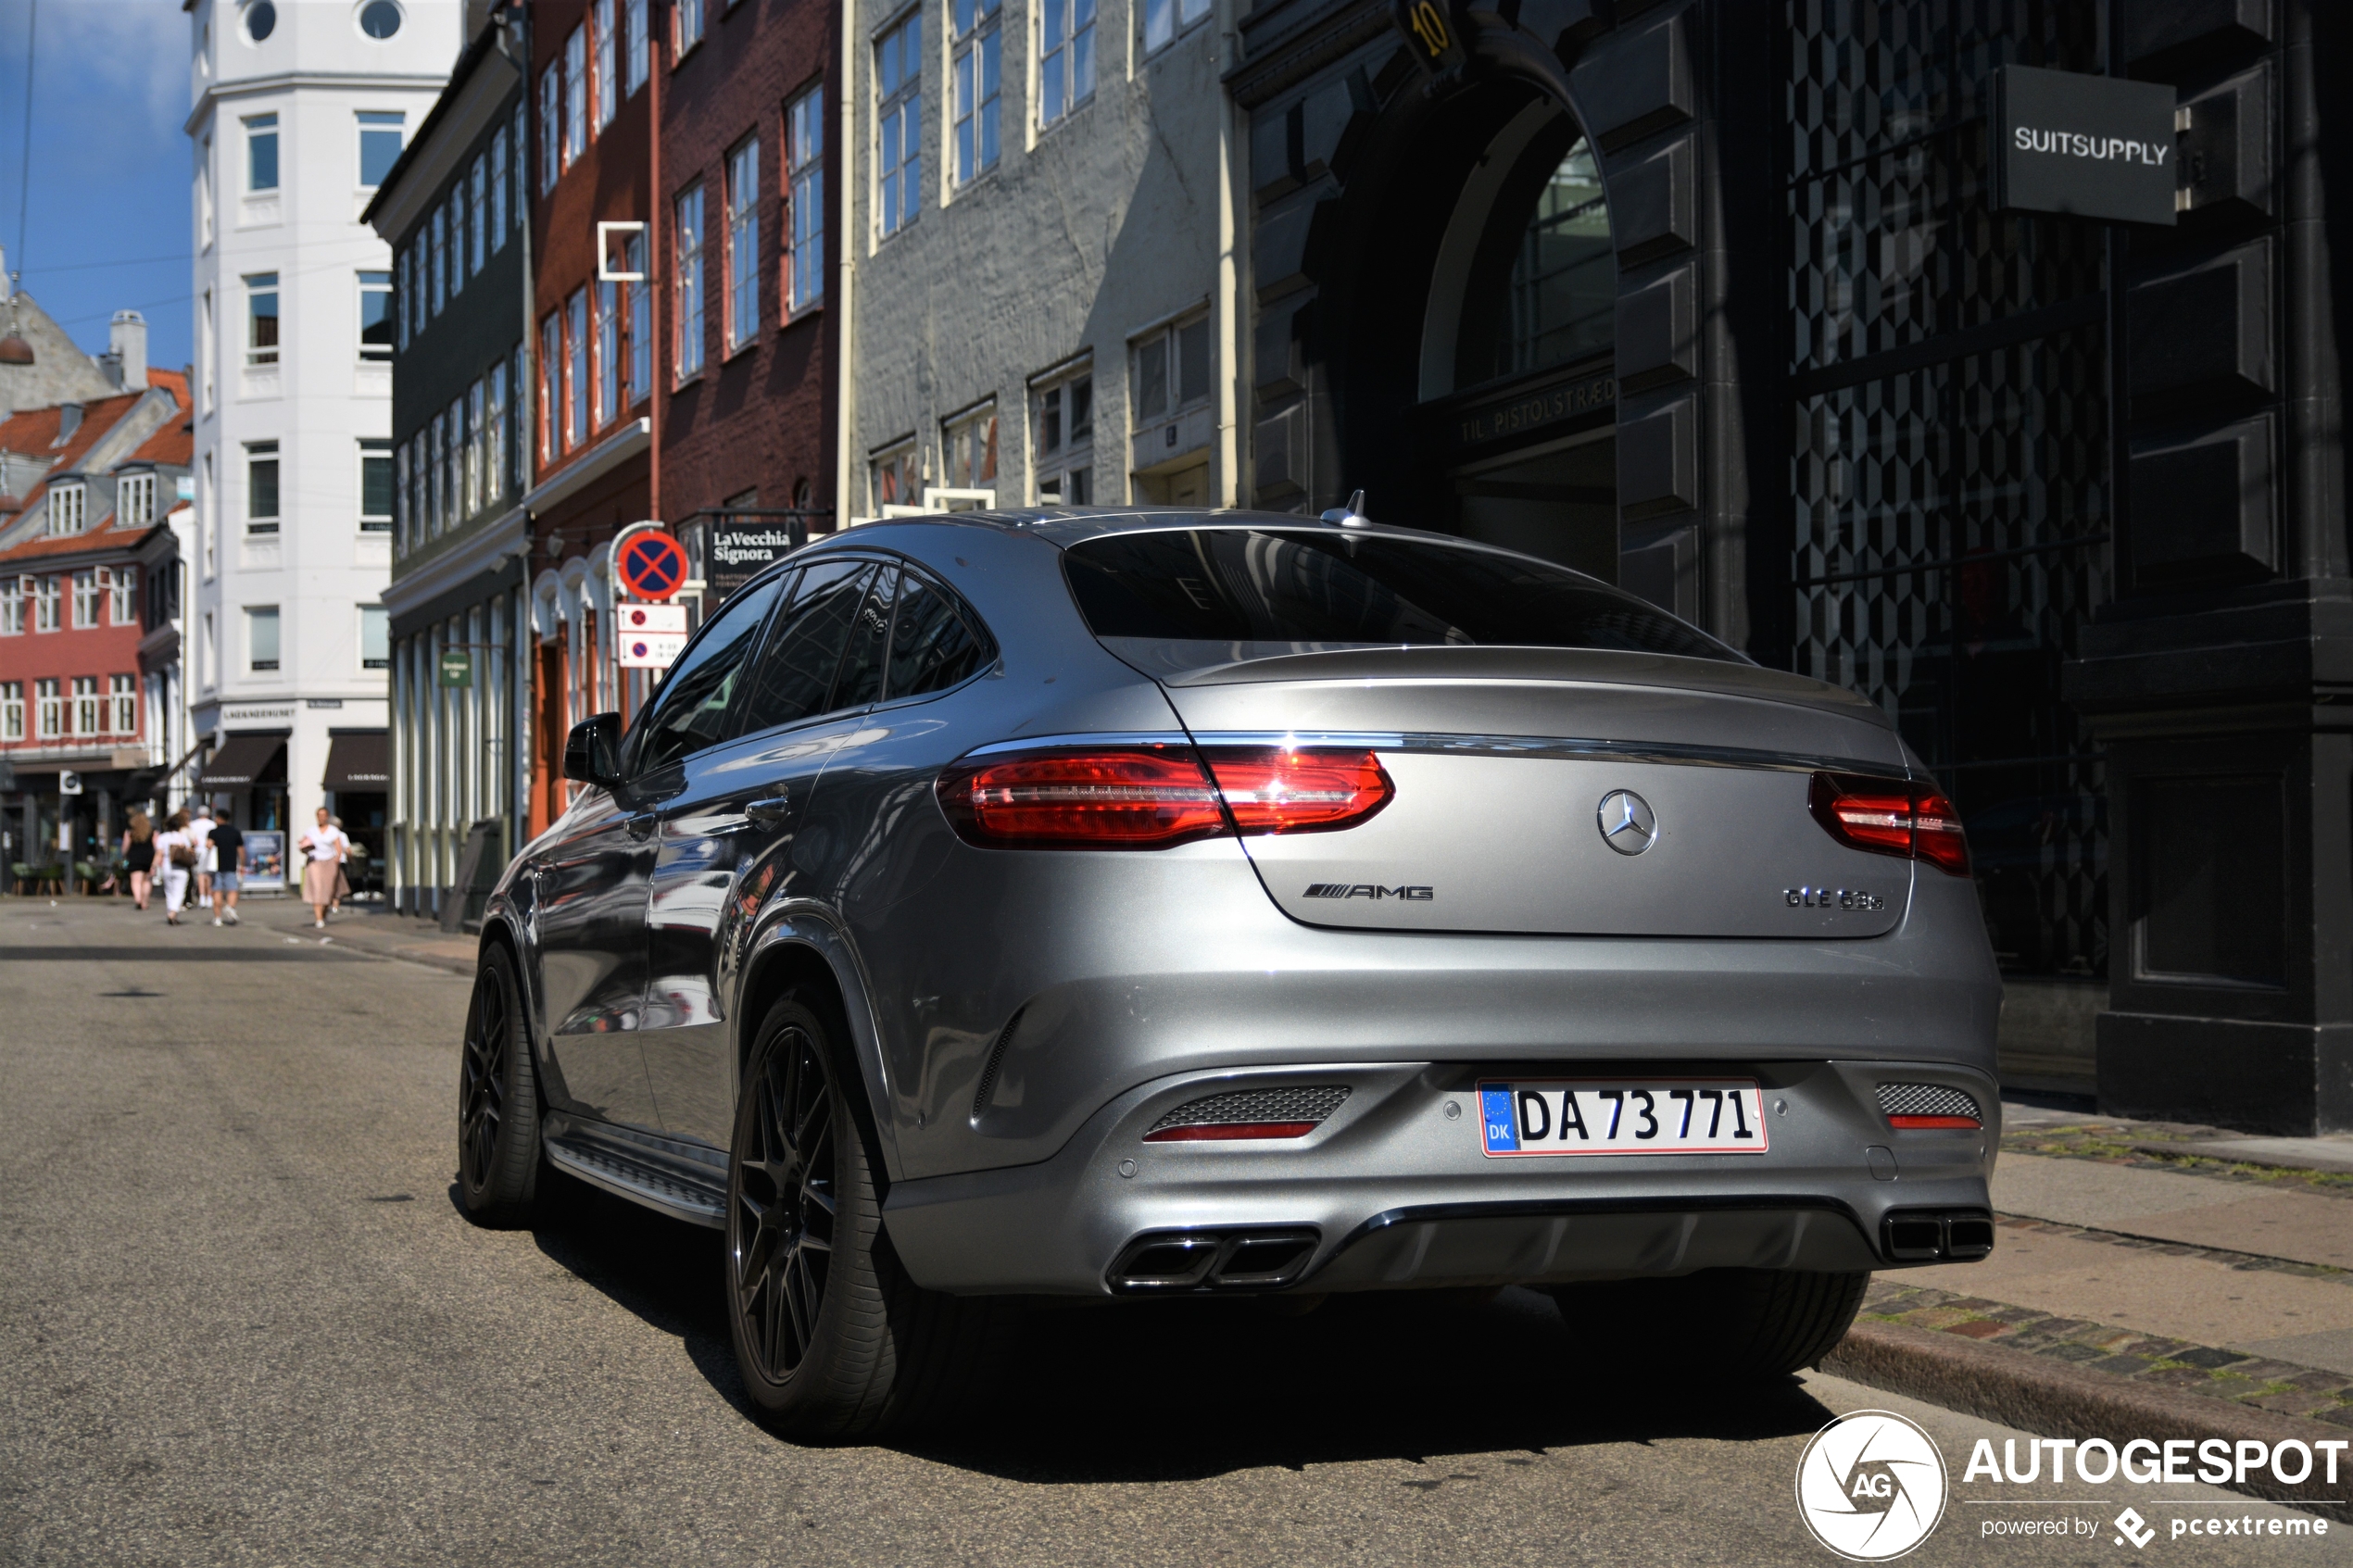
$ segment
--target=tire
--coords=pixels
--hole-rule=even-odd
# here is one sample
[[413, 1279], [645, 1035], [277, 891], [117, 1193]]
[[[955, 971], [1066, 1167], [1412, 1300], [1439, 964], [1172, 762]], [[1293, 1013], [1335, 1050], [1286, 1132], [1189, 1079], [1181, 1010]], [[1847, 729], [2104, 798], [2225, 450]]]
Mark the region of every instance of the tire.
[[535, 1071], [514, 962], [507, 947], [494, 944], [484, 954], [467, 1016], [460, 1071], [459, 1148], [459, 1185], [462, 1207], [472, 1222], [492, 1229], [527, 1226], [534, 1215], [541, 1169], [540, 1114]]
[[731, 1336], [745, 1388], [761, 1419], [776, 1433], [805, 1442], [864, 1438], [947, 1421], [980, 1391], [1014, 1320], [1013, 1303], [925, 1292], [905, 1275], [883, 1229], [875, 1160], [856, 1114], [862, 1102], [841, 1024], [825, 998], [797, 992], [779, 1001], [762, 1022], [744, 1075], [729, 1160], [724, 1285]]
[[1777, 1379], [1817, 1362], [1843, 1338], [1856, 1314], [1870, 1276], [1867, 1273], [1721, 1269], [1674, 1278], [1555, 1286], [1551, 1290], [1573, 1333], [1624, 1347], [1636, 1355], [1660, 1358], [1663, 1365], [1681, 1371], [1764, 1381]]

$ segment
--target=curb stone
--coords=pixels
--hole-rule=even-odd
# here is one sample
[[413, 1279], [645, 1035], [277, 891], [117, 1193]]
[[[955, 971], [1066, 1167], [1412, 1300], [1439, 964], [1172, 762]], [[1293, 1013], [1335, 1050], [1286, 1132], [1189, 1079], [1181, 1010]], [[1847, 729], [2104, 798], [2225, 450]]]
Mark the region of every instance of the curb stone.
[[[2346, 1429], [2088, 1371], [2046, 1357], [1899, 1324], [1862, 1321], [1817, 1365], [1819, 1371], [2044, 1436], [2108, 1439], [2120, 1447], [2130, 1438], [2283, 1442], [2346, 1441]], [[2224, 1486], [2244, 1495], [2293, 1505], [2339, 1523], [2352, 1523], [2353, 1449], [2340, 1449], [2338, 1481], [2331, 1486], [2317, 1449], [2312, 1476], [2297, 1486], [2277, 1483], [2267, 1471]]]

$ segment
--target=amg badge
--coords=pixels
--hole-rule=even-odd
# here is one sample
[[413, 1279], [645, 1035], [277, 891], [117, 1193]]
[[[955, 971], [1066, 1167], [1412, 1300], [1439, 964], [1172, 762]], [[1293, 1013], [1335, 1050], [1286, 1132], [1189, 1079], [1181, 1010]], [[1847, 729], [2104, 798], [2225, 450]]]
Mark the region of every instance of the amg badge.
[[1392, 898], [1413, 901], [1433, 901], [1434, 888], [1427, 885], [1405, 885], [1387, 887], [1371, 884], [1318, 884], [1309, 885], [1302, 894], [1303, 897], [1334, 899], [1365, 898], [1376, 899]]

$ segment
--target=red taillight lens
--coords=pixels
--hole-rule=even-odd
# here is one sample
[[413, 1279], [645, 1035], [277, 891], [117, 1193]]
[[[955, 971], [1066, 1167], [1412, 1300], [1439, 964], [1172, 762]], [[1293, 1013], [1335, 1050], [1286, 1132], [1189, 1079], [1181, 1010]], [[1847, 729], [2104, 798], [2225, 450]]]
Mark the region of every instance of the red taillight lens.
[[1208, 753], [1209, 767], [1240, 833], [1247, 834], [1328, 831], [1354, 825], [1378, 813], [1394, 794], [1394, 785], [1371, 751], [1236, 750], [1218, 748]]
[[1932, 784], [1817, 771], [1812, 778], [1808, 803], [1813, 815], [1832, 837], [1860, 850], [1926, 859], [1952, 875], [1968, 876], [1970, 866], [1962, 825], [1953, 804]]
[[1961, 1115], [1898, 1114], [1887, 1117], [1890, 1127], [1900, 1130], [1981, 1129], [1982, 1122], [1976, 1117]]
[[1297, 1138], [1305, 1136], [1320, 1124], [1317, 1121], [1226, 1123], [1173, 1126], [1146, 1134], [1142, 1141], [1154, 1142], [1183, 1141], [1220, 1141]]
[[1228, 821], [1244, 834], [1330, 831], [1356, 824], [1377, 813], [1394, 794], [1393, 785], [1372, 751], [1222, 747], [1211, 755], [1206, 773], [1189, 746], [1145, 745], [1117, 747], [1049, 750], [962, 763], [943, 772], [937, 789], [948, 819], [968, 842], [997, 847], [1163, 847], [1229, 831]]

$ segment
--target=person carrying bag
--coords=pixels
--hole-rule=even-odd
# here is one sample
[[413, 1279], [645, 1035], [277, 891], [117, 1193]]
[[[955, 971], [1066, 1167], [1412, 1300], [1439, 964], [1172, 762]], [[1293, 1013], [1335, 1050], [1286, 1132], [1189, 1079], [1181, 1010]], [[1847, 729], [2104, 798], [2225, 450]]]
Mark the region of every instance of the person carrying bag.
[[157, 835], [155, 843], [158, 869], [163, 878], [168, 924], [180, 925], [179, 912], [184, 905], [199, 857], [197, 847], [187, 831], [188, 813], [183, 809], [175, 811], [168, 821], [166, 831]]

